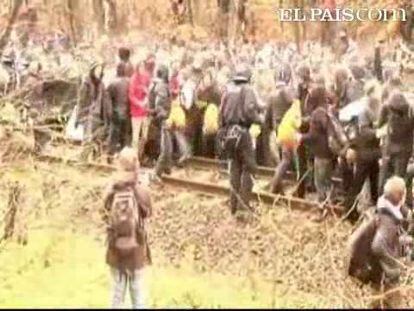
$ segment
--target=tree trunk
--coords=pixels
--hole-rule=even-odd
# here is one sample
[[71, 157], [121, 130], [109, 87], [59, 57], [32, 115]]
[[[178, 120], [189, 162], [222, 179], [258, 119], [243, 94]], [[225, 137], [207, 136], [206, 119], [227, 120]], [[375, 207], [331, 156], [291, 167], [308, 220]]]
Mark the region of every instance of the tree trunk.
[[195, 23], [195, 24], [199, 25], [201, 24], [200, 21], [202, 17], [202, 15], [200, 9], [200, 4], [199, 0], [193, 0], [192, 3], [192, 11], [193, 19]]
[[69, 24], [70, 32], [70, 36], [72, 41], [75, 46], [77, 45], [78, 38], [77, 37], [76, 25], [75, 18], [76, 14], [77, 0], [67, 0], [66, 5], [66, 12]]
[[104, 6], [102, 0], [93, 0], [93, 7], [95, 14], [95, 18], [98, 34], [100, 34], [104, 31], [105, 19], [105, 15]]
[[[295, 40], [297, 48], [298, 53], [302, 52], [301, 51], [301, 45], [300, 26], [298, 22], [293, 22], [294, 32]], [[293, 3], [294, 8], [299, 8], [299, 0], [294, 0]]]
[[[279, 18], [279, 22], [282, 34], [284, 33], [284, 22], [280, 19]], [[282, 9], [283, 7], [283, 0], [279, 0], [279, 8]]]
[[[307, 31], [306, 22], [300, 22], [302, 30], [302, 40], [305, 41], [307, 40]], [[304, 11], [305, 5], [305, 1], [303, 0], [301, 0], [300, 3], [300, 7], [302, 11], [303, 13]]]
[[188, 15], [189, 21], [192, 26], [194, 26], [193, 14], [192, 7], [192, 2], [191, 0], [187, 0]]
[[9, 40], [10, 36], [14, 23], [15, 23], [18, 16], [19, 10], [23, 4], [23, 0], [14, 0], [14, 4], [11, 11], [10, 17], [9, 17], [7, 25], [3, 33], [0, 38], [0, 52], [2, 52]]
[[117, 15], [117, 9], [116, 4], [114, 0], [105, 0], [105, 30], [108, 32], [113, 32], [117, 29], [118, 25], [117, 20], [118, 22]]

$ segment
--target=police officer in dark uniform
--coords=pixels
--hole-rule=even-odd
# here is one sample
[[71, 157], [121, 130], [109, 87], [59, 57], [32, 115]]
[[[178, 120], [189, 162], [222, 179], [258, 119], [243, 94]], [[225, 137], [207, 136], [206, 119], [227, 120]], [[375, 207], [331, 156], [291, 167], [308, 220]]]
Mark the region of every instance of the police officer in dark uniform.
[[229, 161], [231, 192], [230, 196], [231, 210], [232, 214], [236, 214], [236, 211], [240, 215], [249, 210], [249, 199], [251, 195], [253, 184], [252, 175], [256, 168], [253, 143], [249, 131], [250, 126], [254, 123], [259, 124], [263, 124], [263, 119], [254, 90], [249, 84], [252, 74], [247, 64], [241, 64], [236, 69], [236, 73], [231, 83], [227, 86], [223, 95], [219, 118], [220, 126], [225, 133], [223, 141], [223, 148]]

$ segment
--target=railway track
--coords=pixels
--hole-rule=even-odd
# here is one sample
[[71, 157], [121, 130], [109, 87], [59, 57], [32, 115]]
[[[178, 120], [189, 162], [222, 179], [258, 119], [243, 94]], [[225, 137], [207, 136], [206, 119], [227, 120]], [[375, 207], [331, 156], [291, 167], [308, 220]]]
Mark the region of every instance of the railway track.
[[[200, 157], [194, 156], [187, 160], [187, 163], [192, 166], [202, 169], [209, 168], [213, 169], [222, 170], [227, 166], [226, 161], [222, 161], [215, 159]], [[258, 166], [256, 172], [256, 176], [264, 178], [272, 178], [275, 172], [275, 168], [268, 167], [262, 166]], [[296, 173], [289, 170], [286, 174], [286, 178], [291, 181], [296, 180]], [[336, 184], [342, 183], [342, 179], [335, 177], [331, 180]]]
[[[201, 170], [212, 169], [217, 171], [223, 174], [228, 174], [227, 165], [226, 161], [215, 159], [196, 156], [193, 156], [186, 161], [186, 167], [190, 166]], [[276, 168], [262, 166], [258, 166], [255, 173], [258, 178], [270, 180], [273, 176]], [[53, 139], [54, 142], [58, 144], [61, 143], [67, 144], [68, 143], [73, 146], [80, 146], [80, 142], [74, 142], [66, 139], [64, 135], [60, 133], [55, 133]], [[296, 172], [291, 171], [287, 171], [285, 177], [286, 181], [293, 183], [297, 180]], [[340, 185], [343, 181], [337, 177], [333, 177], [332, 180], [335, 185]]]
[[[193, 191], [215, 195], [226, 196], [230, 193], [230, 189], [228, 185], [221, 184], [217, 182], [202, 181], [189, 178], [186, 176], [163, 175], [162, 180], [162, 184], [179, 189], [187, 189]], [[283, 204], [288, 206], [293, 209], [300, 210], [318, 210], [319, 206], [317, 202], [306, 200], [292, 196], [282, 195], [277, 195], [258, 189], [253, 190], [251, 199], [258, 202], [274, 206]], [[72, 158], [67, 158], [50, 154], [38, 155], [38, 159], [42, 161], [64, 163], [73, 166], [95, 169], [109, 173], [113, 172], [116, 168], [115, 166], [111, 165], [94, 162], [84, 162], [76, 160]], [[218, 167], [219, 165], [218, 161], [200, 158], [194, 158], [187, 165], [196, 162], [200, 165], [204, 162], [206, 163], [210, 163], [211, 167]], [[338, 216], [342, 214], [343, 210], [340, 206], [335, 205], [326, 207], [330, 212]], [[142, 168], [143, 173], [149, 177], [152, 173], [150, 169], [146, 168]]]

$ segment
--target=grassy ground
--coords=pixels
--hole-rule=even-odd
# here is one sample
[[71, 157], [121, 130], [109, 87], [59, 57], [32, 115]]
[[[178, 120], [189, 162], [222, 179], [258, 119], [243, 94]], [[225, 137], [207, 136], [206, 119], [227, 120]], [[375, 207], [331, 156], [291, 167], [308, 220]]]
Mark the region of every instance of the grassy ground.
[[[89, 235], [80, 235], [64, 229], [43, 229], [31, 233], [30, 241], [26, 247], [10, 244], [0, 252], [0, 307], [108, 307], [110, 290], [110, 279], [107, 267], [104, 262], [104, 248], [102, 242]], [[148, 270], [147, 279], [149, 290], [149, 305], [153, 307], [289, 307], [297, 306], [310, 307], [317, 305], [317, 301], [312, 301], [312, 297], [284, 297], [278, 289], [257, 280], [239, 278], [215, 274], [201, 274], [192, 270], [190, 265], [179, 268], [173, 268], [156, 264]]]
[[[24, 204], [23, 212], [19, 212], [16, 233], [22, 228], [27, 231], [28, 243], [24, 246], [12, 241], [0, 246], [0, 307], [107, 307], [109, 303], [111, 281], [108, 268], [105, 263], [105, 237], [96, 211], [101, 203], [97, 194], [107, 181], [107, 177], [94, 172], [70, 169], [62, 165], [49, 166], [44, 164], [21, 163], [2, 171], [3, 184], [0, 191], [0, 215], [4, 215], [8, 207], [7, 200], [10, 182], [18, 181], [25, 189], [24, 195], [28, 197]], [[197, 271], [193, 262], [183, 259], [180, 265], [172, 264], [159, 248], [153, 251], [154, 265], [147, 271], [147, 282], [149, 289], [149, 306], [156, 307], [272, 307], [316, 306], [321, 304], [310, 296], [287, 297], [283, 295], [282, 289], [261, 281], [259, 277], [240, 277], [215, 273], [204, 273]]]

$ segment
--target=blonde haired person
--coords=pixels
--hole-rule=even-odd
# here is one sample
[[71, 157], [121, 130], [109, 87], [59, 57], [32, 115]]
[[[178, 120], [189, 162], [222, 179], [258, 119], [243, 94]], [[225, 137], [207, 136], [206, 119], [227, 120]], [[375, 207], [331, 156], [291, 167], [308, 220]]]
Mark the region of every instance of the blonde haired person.
[[[402, 267], [398, 260], [403, 254], [401, 250], [408, 244], [412, 244], [412, 239], [403, 233], [407, 222], [412, 218], [408, 210], [405, 206], [406, 186], [404, 179], [398, 176], [394, 176], [387, 180], [384, 186], [384, 193], [378, 200], [376, 212], [378, 216], [377, 227], [371, 246], [373, 256], [377, 260], [379, 269], [378, 279], [377, 283], [384, 287], [385, 291], [389, 291], [398, 285]], [[395, 304], [400, 302], [398, 291], [387, 297], [385, 303], [392, 307], [399, 307]]]
[[144, 275], [145, 267], [151, 263], [151, 257], [145, 227], [145, 220], [151, 216], [152, 211], [150, 195], [148, 190], [138, 183], [138, 171], [139, 167], [138, 156], [136, 152], [133, 148], [127, 147], [120, 152], [118, 159], [118, 170], [116, 175], [112, 179], [104, 196], [105, 220], [108, 225], [108, 246], [106, 256], [106, 263], [110, 266], [113, 283], [111, 302], [112, 308], [119, 308], [123, 305], [127, 288], [129, 288], [133, 308], [144, 308], [145, 304], [146, 287], [144, 283]]
[[118, 164], [119, 170], [126, 172], [135, 173], [137, 173], [138, 168], [139, 169], [140, 165], [137, 154], [136, 153], [133, 148], [129, 147], [124, 147], [121, 151], [118, 158]]
[[[404, 205], [405, 200], [406, 188], [404, 180], [400, 177], [394, 176], [387, 180], [384, 187], [384, 193], [378, 200], [374, 217], [371, 217], [360, 226], [352, 235], [350, 241], [350, 260], [348, 270], [348, 274], [356, 278], [365, 283], [371, 282], [374, 289], [388, 292], [393, 290], [398, 285], [402, 267], [399, 260], [401, 256], [405, 255], [402, 249], [412, 243], [412, 239], [403, 233], [407, 223], [411, 221], [411, 217]], [[396, 308], [400, 302], [397, 290], [392, 293], [385, 296], [380, 301], [376, 301], [375, 304], [387, 305]]]

